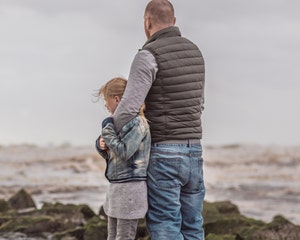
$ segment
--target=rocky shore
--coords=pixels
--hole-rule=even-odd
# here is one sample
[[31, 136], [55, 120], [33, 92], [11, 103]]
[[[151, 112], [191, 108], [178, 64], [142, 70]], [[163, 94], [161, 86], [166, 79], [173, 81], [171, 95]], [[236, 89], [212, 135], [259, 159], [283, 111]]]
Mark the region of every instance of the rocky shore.
[[[107, 233], [107, 219], [101, 207], [96, 214], [87, 204], [80, 204], [44, 203], [41, 208], [37, 208], [35, 202], [31, 196], [25, 189], [21, 189], [7, 200], [0, 198], [0, 239], [19, 240], [28, 239], [43, 240], [41, 239], [62, 240], [102, 240], [106, 239]], [[240, 212], [237, 206], [228, 201], [220, 202], [205, 202], [203, 211], [206, 240], [300, 240], [300, 226], [296, 225], [289, 221], [284, 217], [279, 215], [274, 217], [272, 221], [268, 223], [243, 216]], [[137, 240], [146, 240], [150, 239], [148, 235], [144, 219], [141, 219], [138, 227]]]

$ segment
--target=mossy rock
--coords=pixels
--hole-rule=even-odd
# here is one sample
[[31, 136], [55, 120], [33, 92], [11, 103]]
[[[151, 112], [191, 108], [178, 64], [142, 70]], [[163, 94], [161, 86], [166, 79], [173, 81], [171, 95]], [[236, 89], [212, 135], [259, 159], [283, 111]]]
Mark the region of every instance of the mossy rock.
[[222, 202], [213, 202], [215, 203], [204, 202], [203, 216], [204, 218], [204, 227], [206, 238], [215, 239], [242, 239], [244, 238], [240, 236], [249, 236], [266, 224], [261, 221], [246, 217], [240, 214], [237, 206], [228, 201], [224, 201]]
[[73, 204], [67, 204], [57, 203], [53, 204], [49, 203], [44, 203], [41, 209], [41, 212], [45, 215], [53, 216], [54, 218], [59, 219], [64, 219], [70, 222], [77, 224], [85, 224], [88, 220], [92, 218], [97, 215], [91, 210], [91, 209], [88, 205], [84, 204], [77, 205]]
[[100, 224], [89, 224], [86, 228], [85, 233], [84, 231], [84, 236], [83, 240], [103, 240], [107, 239], [107, 225], [105, 225], [98, 223]]
[[20, 216], [22, 217], [13, 218], [6, 222], [2, 225], [0, 227], [0, 232], [20, 232], [25, 233], [29, 235], [39, 235], [44, 232], [48, 232], [50, 233], [57, 232], [61, 225], [52, 218], [47, 216], [34, 217], [28, 216]]
[[300, 238], [300, 226], [295, 225], [288, 221], [288, 220], [281, 216], [275, 216], [272, 222], [269, 223], [263, 226], [248, 237], [247, 235], [245, 238], [247, 240], [266, 240], [264, 239], [280, 240], [284, 239], [291, 240], [299, 240]]
[[101, 206], [99, 210], [98, 215], [101, 219], [107, 220], [108, 218], [104, 210], [103, 206]]
[[61, 232], [55, 233], [52, 237], [53, 240], [63, 240], [67, 239], [86, 240], [91, 240], [95, 239], [100, 240], [106, 240], [107, 236], [107, 222], [99, 217], [95, 215], [95, 216], [88, 220], [85, 224], [79, 225], [76, 227], [67, 229], [67, 230]]
[[32, 208], [36, 208], [36, 205], [31, 196], [31, 195], [26, 192], [25, 189], [20, 189], [17, 193], [10, 198], [9, 198], [8, 202], [10, 206], [14, 209], [18, 210]]
[[143, 219], [139, 219], [138, 227], [137, 230], [136, 239], [139, 240], [145, 240], [150, 239], [146, 224], [146, 220], [144, 217]]
[[[30, 236], [51, 237], [52, 240], [105, 240], [107, 237], [107, 218], [101, 206], [98, 216], [95, 214], [88, 205], [84, 204], [74, 205], [76, 204], [48, 203], [44, 203], [41, 209], [24, 209], [18, 210], [11, 208], [10, 203], [0, 199], [0, 232], [7, 234], [11, 233], [16, 234], [20, 233]], [[246, 217], [240, 214], [238, 207], [229, 201], [216, 202], [212, 203], [205, 201], [203, 210], [204, 226], [206, 236], [206, 240], [281, 240], [285, 239], [294, 240], [300, 240], [300, 227], [293, 224], [281, 216], [276, 216], [273, 221], [267, 224], [261, 221]], [[145, 218], [139, 220], [137, 234], [135, 240], [150, 240], [146, 225]], [[24, 189], [20, 195], [24, 194]]]
[[7, 216], [0, 216], [0, 233], [1, 231], [1, 226], [10, 221], [11, 221], [11, 217]]
[[213, 222], [220, 219], [225, 219], [229, 217], [238, 216], [240, 216], [241, 215], [239, 211], [237, 206], [228, 201], [213, 202], [213, 203], [205, 201], [204, 200], [203, 207], [203, 211], [202, 213], [204, 220], [205, 223]]
[[257, 222], [247, 218], [240, 216], [241, 217], [230, 218], [220, 219], [210, 223], [204, 224], [205, 233], [210, 234], [208, 233], [223, 234], [230, 234], [234, 235], [238, 234], [242, 232], [246, 229], [248, 229], [252, 227], [258, 229], [261, 225], [262, 227], [261, 222]]
[[219, 202], [215, 202], [214, 205], [215, 205], [217, 209], [220, 214], [231, 215], [240, 215], [240, 212], [237, 206], [238, 205], [236, 205], [229, 201], [221, 201]]
[[8, 211], [12, 209], [9, 204], [8, 202], [3, 199], [0, 199], [0, 213], [3, 213]]
[[73, 229], [69, 229], [65, 231], [59, 232], [57, 232], [51, 236], [51, 239], [54, 240], [72, 240], [70, 239], [79, 240], [84, 240], [84, 236], [85, 228], [83, 227], [77, 227]]
[[87, 205], [85, 204], [81, 204], [80, 206], [79, 204], [79, 209], [80, 211], [83, 215], [86, 220], [88, 220], [94, 217], [95, 215], [96, 217], [96, 215], [92, 209]]
[[236, 236], [234, 235], [222, 235], [212, 234], [213, 233], [209, 234], [205, 237], [205, 240], [236, 240]]

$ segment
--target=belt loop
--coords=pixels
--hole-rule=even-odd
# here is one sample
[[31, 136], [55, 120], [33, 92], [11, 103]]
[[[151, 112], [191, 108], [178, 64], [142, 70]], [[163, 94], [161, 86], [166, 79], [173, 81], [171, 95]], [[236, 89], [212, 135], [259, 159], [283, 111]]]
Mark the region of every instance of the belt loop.
[[191, 142], [189, 138], [188, 141], [188, 147], [191, 148]]

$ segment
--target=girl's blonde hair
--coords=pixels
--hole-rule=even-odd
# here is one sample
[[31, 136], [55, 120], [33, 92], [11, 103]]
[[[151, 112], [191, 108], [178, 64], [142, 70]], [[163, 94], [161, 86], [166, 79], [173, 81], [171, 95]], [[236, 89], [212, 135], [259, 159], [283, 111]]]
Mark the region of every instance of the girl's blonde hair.
[[[110, 80], [98, 90], [97, 94], [96, 94], [98, 98], [102, 97], [105, 101], [106, 100], [109, 98], [117, 96], [121, 99], [125, 90], [127, 84], [127, 80], [124, 78], [120, 77], [116, 77]], [[144, 103], [143, 103], [139, 111], [139, 115], [143, 117], [144, 117], [145, 105]]]
[[111, 97], [117, 96], [121, 98], [122, 97], [126, 87], [127, 81], [126, 79], [118, 77], [117, 77], [115, 78], [114, 78], [109, 81], [99, 89], [98, 94], [98, 96], [104, 98], [104, 100], [106, 100]]

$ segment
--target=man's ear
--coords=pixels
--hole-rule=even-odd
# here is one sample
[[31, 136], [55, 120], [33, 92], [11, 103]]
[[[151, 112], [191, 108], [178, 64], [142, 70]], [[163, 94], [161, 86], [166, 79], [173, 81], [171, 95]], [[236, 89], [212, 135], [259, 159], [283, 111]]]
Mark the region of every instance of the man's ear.
[[146, 17], [145, 22], [146, 29], [149, 30], [152, 28], [152, 24], [150, 18], [151, 17]]

